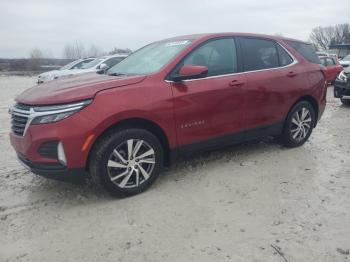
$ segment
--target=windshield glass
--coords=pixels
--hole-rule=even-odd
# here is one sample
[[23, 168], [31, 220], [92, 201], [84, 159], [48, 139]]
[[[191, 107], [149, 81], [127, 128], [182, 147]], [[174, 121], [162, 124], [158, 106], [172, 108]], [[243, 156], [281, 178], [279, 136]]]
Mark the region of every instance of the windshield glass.
[[132, 54], [116, 65], [109, 69], [107, 73], [110, 75], [145, 75], [153, 73], [158, 71], [180, 52], [192, 42], [189, 40], [174, 40], [172, 41], [165, 41], [153, 43], [146, 46], [142, 48], [136, 52]]
[[81, 68], [82, 69], [88, 69], [93, 67], [100, 63], [100, 62], [104, 60], [102, 59], [94, 59], [94, 60], [88, 63], [84, 64]]
[[344, 57], [343, 60], [344, 61], [350, 61], [350, 55], [348, 55]]
[[75, 61], [74, 61], [60, 68], [59, 70], [65, 70], [70, 68], [79, 62], [81, 61], [79, 60]]

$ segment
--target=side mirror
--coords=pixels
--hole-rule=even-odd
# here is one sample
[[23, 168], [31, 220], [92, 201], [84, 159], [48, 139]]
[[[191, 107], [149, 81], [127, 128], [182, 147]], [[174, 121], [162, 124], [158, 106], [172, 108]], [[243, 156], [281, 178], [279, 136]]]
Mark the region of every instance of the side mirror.
[[107, 69], [107, 64], [103, 63], [99, 65], [97, 69], [98, 69], [97, 73], [100, 74], [104, 74]]
[[107, 64], [103, 63], [99, 66], [100, 71], [101, 70], [105, 70], [107, 68]]
[[180, 72], [176, 75], [171, 76], [171, 80], [172, 80], [175, 82], [180, 82], [184, 80], [201, 78], [206, 77], [208, 73], [208, 69], [206, 66], [194, 65], [185, 65], [178, 71]]

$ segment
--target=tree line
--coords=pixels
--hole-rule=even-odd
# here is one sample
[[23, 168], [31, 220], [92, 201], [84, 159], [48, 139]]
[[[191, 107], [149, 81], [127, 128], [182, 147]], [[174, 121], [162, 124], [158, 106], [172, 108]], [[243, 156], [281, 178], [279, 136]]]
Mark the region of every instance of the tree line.
[[[63, 49], [62, 56], [63, 59], [71, 59], [71, 60], [84, 58], [89, 57], [98, 57], [103, 55], [124, 54], [128, 54], [132, 52], [132, 50], [128, 48], [116, 48], [116, 47], [111, 50], [107, 52], [105, 52], [94, 44], [90, 45], [87, 49], [83, 43], [79, 41], [75, 41], [74, 43], [70, 43], [65, 45]], [[35, 48], [30, 51], [29, 57], [30, 59], [34, 59], [51, 58], [47, 56], [52, 56], [50, 53], [46, 54], [40, 49], [39, 48]]]
[[317, 49], [322, 50], [328, 50], [330, 45], [339, 44], [343, 44], [345, 43], [350, 44], [350, 26], [349, 22], [344, 24], [337, 24], [337, 25], [321, 27], [321, 26], [312, 29], [312, 30], [309, 37], [310, 41], [314, 44]]

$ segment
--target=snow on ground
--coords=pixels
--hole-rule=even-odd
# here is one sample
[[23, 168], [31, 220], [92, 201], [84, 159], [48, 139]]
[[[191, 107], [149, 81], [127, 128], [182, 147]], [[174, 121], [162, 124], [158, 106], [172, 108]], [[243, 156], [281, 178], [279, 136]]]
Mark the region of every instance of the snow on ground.
[[349, 260], [350, 236], [350, 107], [342, 106], [339, 101], [332, 98], [332, 87], [329, 88], [328, 97], [329, 102], [324, 116], [307, 143], [301, 148], [287, 149], [267, 139], [251, 142], [184, 160], [169, 168], [147, 192], [134, 197], [123, 199], [113, 199], [99, 187], [92, 185], [74, 185], [48, 180], [29, 173], [18, 164], [8, 139], [9, 123], [8, 106], [12, 104], [14, 96], [35, 83], [35, 77], [0, 77], [0, 237], [0, 261], [163, 261], [236, 261], [327, 261], [331, 262]]

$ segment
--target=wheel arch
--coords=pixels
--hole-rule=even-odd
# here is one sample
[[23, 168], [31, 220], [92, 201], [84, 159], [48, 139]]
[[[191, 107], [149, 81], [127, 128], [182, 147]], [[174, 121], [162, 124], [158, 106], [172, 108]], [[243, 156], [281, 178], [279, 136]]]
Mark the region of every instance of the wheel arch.
[[87, 157], [85, 166], [88, 171], [89, 167], [89, 164], [92, 153], [94, 151], [95, 147], [104, 137], [113, 132], [115, 132], [121, 129], [130, 128], [137, 128], [144, 129], [150, 132], [156, 136], [160, 141], [164, 151], [164, 165], [169, 165], [170, 161], [170, 150], [169, 141], [167, 136], [163, 129], [156, 123], [148, 119], [142, 118], [127, 118], [129, 119], [124, 119], [117, 122], [108, 127], [101, 133], [99, 135], [95, 140], [91, 146]]
[[301, 97], [293, 104], [288, 113], [289, 114], [293, 107], [298, 103], [302, 101], [306, 101], [310, 103], [314, 109], [315, 111], [315, 119], [316, 119], [314, 127], [316, 127], [317, 123], [318, 123], [319, 111], [319, 107], [317, 101], [313, 96], [309, 95], [306, 95]]

